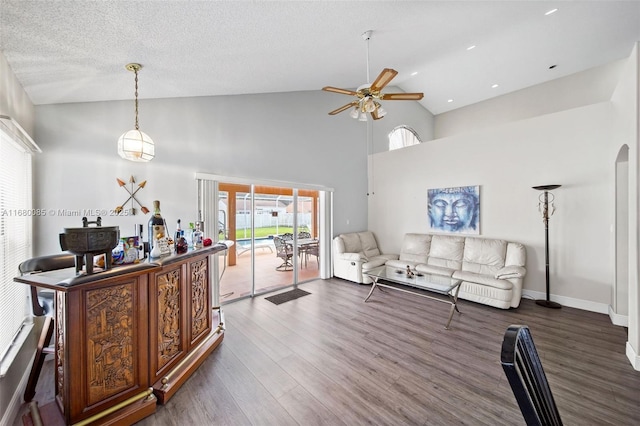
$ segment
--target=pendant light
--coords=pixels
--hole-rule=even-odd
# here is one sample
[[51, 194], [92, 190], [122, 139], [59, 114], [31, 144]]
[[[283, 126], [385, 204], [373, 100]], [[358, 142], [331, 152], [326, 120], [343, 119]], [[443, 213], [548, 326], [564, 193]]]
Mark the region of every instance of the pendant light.
[[147, 162], [153, 159], [155, 154], [155, 149], [153, 140], [146, 134], [139, 130], [138, 115], [138, 73], [141, 69], [142, 65], [135, 63], [130, 63], [125, 66], [126, 69], [135, 73], [135, 129], [125, 132], [118, 140], [118, 154], [124, 159], [137, 162]]

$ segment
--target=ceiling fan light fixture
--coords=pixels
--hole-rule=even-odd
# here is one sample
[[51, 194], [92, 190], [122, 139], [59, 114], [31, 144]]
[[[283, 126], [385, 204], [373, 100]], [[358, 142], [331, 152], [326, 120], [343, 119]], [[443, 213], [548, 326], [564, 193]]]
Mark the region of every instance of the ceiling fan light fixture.
[[117, 150], [120, 157], [124, 159], [136, 162], [147, 162], [153, 159], [155, 155], [155, 146], [153, 140], [139, 129], [138, 114], [138, 73], [143, 66], [136, 63], [130, 63], [125, 66], [126, 69], [135, 73], [135, 126], [134, 130], [127, 131], [118, 139], [117, 146]]
[[363, 102], [363, 109], [364, 111], [369, 113], [373, 112], [376, 108], [376, 106], [372, 98], [370, 97], [366, 97]]
[[343, 89], [326, 85], [322, 90], [339, 94], [355, 96], [357, 99], [330, 112], [329, 115], [334, 115], [347, 110], [354, 106], [356, 107], [349, 113], [351, 117], [360, 121], [368, 121], [366, 115], [370, 113], [373, 120], [379, 120], [387, 114], [378, 101], [385, 100], [421, 100], [423, 97], [423, 93], [382, 93], [382, 91], [398, 73], [396, 70], [389, 68], [384, 68], [372, 83], [369, 77], [369, 54], [368, 43], [371, 36], [371, 31], [367, 31], [362, 35], [367, 44], [367, 83], [358, 87], [356, 90]]

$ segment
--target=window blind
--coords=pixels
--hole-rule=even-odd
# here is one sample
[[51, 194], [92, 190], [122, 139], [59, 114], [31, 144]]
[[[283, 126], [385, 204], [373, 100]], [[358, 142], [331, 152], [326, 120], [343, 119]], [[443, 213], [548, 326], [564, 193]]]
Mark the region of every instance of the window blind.
[[28, 286], [13, 282], [13, 278], [18, 274], [18, 264], [32, 256], [32, 170], [31, 147], [25, 145], [21, 138], [17, 138], [15, 132], [8, 132], [6, 126], [0, 126], [0, 325], [0, 361], [10, 347], [13, 340], [25, 321], [30, 317]]

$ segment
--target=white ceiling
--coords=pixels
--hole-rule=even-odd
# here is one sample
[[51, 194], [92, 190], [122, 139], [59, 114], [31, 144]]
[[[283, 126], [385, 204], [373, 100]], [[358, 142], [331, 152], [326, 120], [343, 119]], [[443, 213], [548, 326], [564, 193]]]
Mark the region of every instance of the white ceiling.
[[[144, 67], [140, 74], [140, 99], [155, 98], [319, 90], [326, 85], [352, 89], [367, 82], [366, 44], [361, 35], [365, 30], [374, 30], [369, 45], [370, 81], [386, 66], [400, 72], [391, 84], [406, 92], [424, 92], [423, 106], [437, 114], [629, 56], [634, 43], [640, 40], [640, 1], [214, 1], [42, 1], [0, 0], [0, 49], [34, 104], [42, 104], [127, 99], [133, 98], [133, 74], [123, 68], [128, 62], [140, 62]], [[345, 95], [325, 93], [336, 98], [336, 107], [351, 100]], [[555, 7], [558, 11], [548, 16], [544, 13]]]

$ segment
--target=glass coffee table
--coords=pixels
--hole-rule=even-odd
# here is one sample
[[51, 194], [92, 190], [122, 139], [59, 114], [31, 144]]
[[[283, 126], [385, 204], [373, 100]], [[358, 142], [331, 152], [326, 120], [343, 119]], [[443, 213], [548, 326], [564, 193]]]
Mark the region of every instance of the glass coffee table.
[[[460, 312], [457, 306], [458, 295], [461, 283], [461, 280], [439, 275], [428, 274], [411, 271], [412, 275], [408, 274], [406, 270], [395, 267], [382, 266], [363, 273], [372, 279], [373, 283], [371, 289], [364, 302], [368, 300], [377, 287], [381, 287], [393, 289], [450, 304], [451, 306], [445, 329], [448, 329], [452, 319], [454, 311]], [[440, 295], [439, 298], [427, 293], [432, 293]]]

